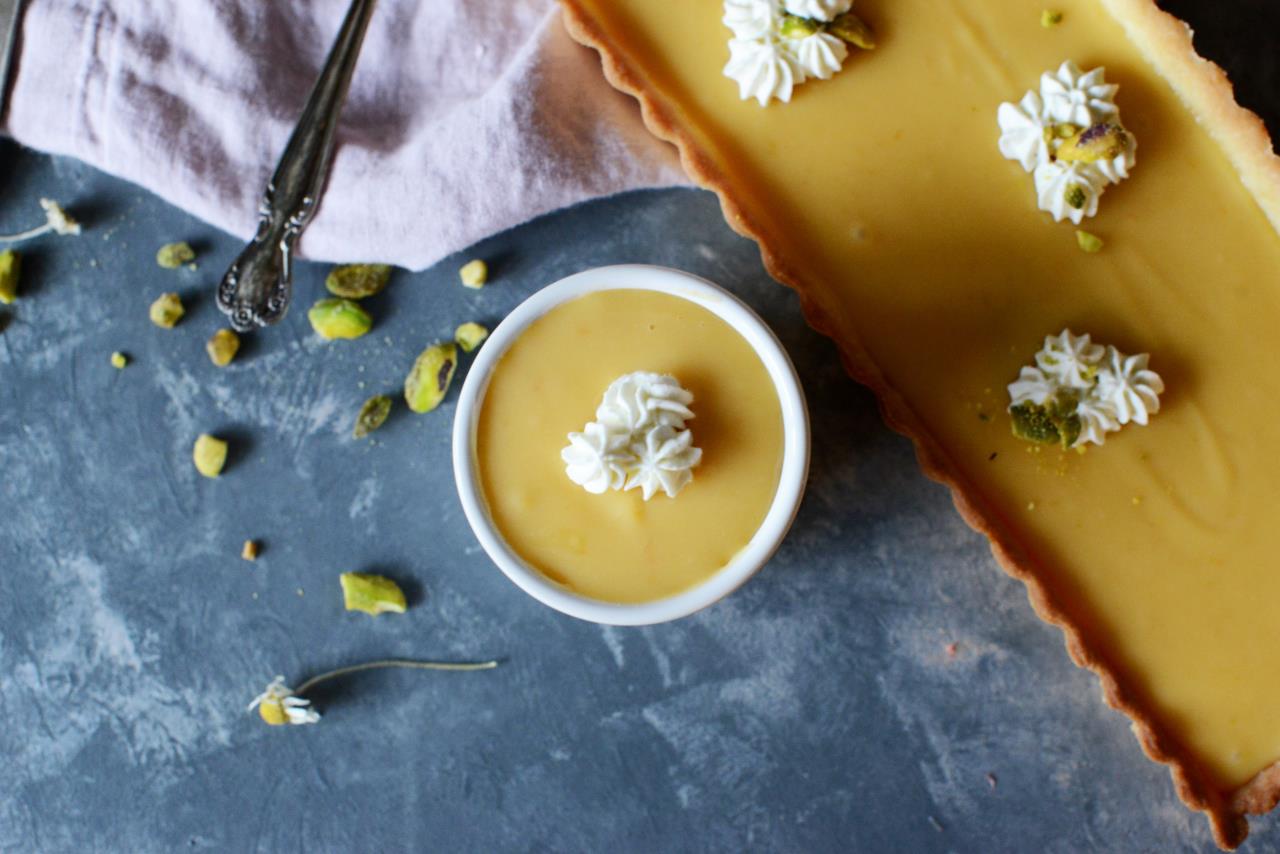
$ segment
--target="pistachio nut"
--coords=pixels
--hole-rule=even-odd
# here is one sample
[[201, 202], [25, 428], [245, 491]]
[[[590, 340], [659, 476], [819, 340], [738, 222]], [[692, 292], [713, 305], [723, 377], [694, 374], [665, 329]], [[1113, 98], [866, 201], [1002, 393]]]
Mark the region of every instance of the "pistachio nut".
[[123, 352], [116, 351], [111, 354], [110, 359], [110, 364], [117, 369], [124, 369], [128, 364], [128, 358]]
[[1101, 160], [1110, 160], [1123, 154], [1128, 147], [1129, 139], [1127, 132], [1119, 125], [1111, 123], [1100, 123], [1081, 130], [1064, 140], [1055, 152], [1055, 157], [1062, 161], [1095, 162]]
[[17, 297], [21, 268], [21, 257], [19, 253], [11, 249], [0, 252], [0, 303], [11, 304]]
[[402, 590], [394, 581], [378, 575], [348, 572], [340, 575], [340, 581], [346, 610], [357, 610], [375, 616], [384, 613], [404, 613], [406, 609], [406, 599]]
[[868, 25], [856, 14], [852, 12], [846, 12], [839, 15], [826, 25], [827, 32], [850, 44], [862, 49], [869, 50], [876, 48], [876, 43], [874, 34]]
[[354, 301], [347, 299], [328, 298], [316, 302], [308, 312], [308, 318], [315, 332], [326, 340], [360, 338], [372, 328], [372, 317]]
[[437, 407], [447, 394], [457, 366], [457, 349], [454, 343], [448, 342], [428, 346], [416, 360], [404, 383], [404, 391], [406, 402], [411, 410], [418, 413], [425, 413]]
[[359, 439], [364, 438], [384, 424], [390, 413], [392, 406], [392, 399], [385, 395], [376, 395], [366, 400], [359, 411], [352, 432], [353, 438]]
[[389, 265], [375, 264], [350, 264], [334, 268], [326, 277], [325, 284], [328, 291], [338, 297], [350, 299], [360, 299], [378, 294], [385, 288], [390, 278], [392, 269]]

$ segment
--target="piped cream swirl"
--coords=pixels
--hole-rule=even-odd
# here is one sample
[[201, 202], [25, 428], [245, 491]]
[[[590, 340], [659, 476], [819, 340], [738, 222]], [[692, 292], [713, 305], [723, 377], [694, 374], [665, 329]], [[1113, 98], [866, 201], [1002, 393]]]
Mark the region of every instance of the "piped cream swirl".
[[672, 499], [693, 480], [693, 469], [701, 462], [702, 450], [693, 445], [693, 437], [685, 422], [694, 418], [692, 409], [693, 397], [673, 376], [641, 371], [620, 376], [608, 386], [596, 411], [596, 420], [587, 424], [582, 431], [568, 434], [569, 444], [561, 452], [568, 477], [589, 492], [599, 494], [612, 490], [639, 489], [646, 502], [660, 491]]

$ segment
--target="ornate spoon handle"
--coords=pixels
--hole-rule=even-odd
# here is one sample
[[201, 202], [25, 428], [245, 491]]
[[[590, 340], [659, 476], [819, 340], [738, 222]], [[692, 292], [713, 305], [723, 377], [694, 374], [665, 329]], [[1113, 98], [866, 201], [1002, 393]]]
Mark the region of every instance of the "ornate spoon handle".
[[257, 234], [231, 266], [217, 288], [217, 304], [235, 330], [246, 331], [278, 322], [287, 311], [291, 295], [292, 257], [295, 242], [310, 221], [318, 205], [333, 152], [338, 119], [376, 0], [352, 0], [344, 22], [262, 199]]

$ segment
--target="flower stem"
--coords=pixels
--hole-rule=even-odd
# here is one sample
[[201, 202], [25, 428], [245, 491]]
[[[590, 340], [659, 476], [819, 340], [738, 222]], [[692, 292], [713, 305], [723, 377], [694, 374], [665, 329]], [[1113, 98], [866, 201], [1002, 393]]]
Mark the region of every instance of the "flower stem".
[[396, 659], [374, 661], [340, 668], [317, 675], [305, 681], [295, 689], [295, 695], [303, 695], [309, 689], [323, 682], [340, 677], [369, 670], [393, 668], [447, 671], [475, 671], [492, 669], [498, 666], [498, 661], [494, 660], [472, 663], [431, 662]]
[[52, 231], [52, 225], [46, 223], [30, 230], [12, 235], [0, 235], [0, 243], [13, 243], [20, 242], [37, 237]]

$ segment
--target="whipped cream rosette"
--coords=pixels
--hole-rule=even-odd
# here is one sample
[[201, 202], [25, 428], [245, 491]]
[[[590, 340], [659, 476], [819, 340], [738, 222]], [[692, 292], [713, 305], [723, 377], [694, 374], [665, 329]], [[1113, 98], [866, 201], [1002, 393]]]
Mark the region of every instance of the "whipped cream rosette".
[[1019, 102], [1003, 102], [996, 111], [1000, 133], [998, 148], [1005, 158], [1015, 161], [1033, 176], [1038, 207], [1052, 215], [1055, 221], [1069, 220], [1076, 224], [1097, 214], [1099, 201], [1106, 188], [1127, 178], [1136, 161], [1136, 141], [1123, 126], [1114, 98], [1119, 86], [1107, 83], [1103, 67], [1085, 72], [1068, 59], [1056, 70], [1042, 74], [1039, 92], [1028, 91]]
[[646, 502], [660, 491], [673, 499], [693, 478], [693, 469], [701, 462], [702, 450], [693, 445], [693, 437], [685, 422], [694, 418], [692, 409], [693, 395], [672, 376], [648, 372], [632, 372], [616, 379], [608, 386], [596, 411], [596, 420], [587, 424], [582, 431], [568, 434], [569, 444], [561, 452], [568, 477], [589, 492], [599, 494], [612, 490], [639, 489]]
[[1077, 448], [1089, 444], [1104, 445], [1106, 436], [1131, 423], [1147, 425], [1151, 416], [1159, 411], [1164, 384], [1160, 376], [1149, 368], [1149, 354], [1125, 355], [1114, 347], [1094, 344], [1088, 334], [1078, 336], [1064, 329], [1058, 336], [1046, 336], [1042, 349], [1035, 356], [1035, 365], [1021, 368], [1018, 379], [1008, 385], [1014, 434], [1029, 441]]

